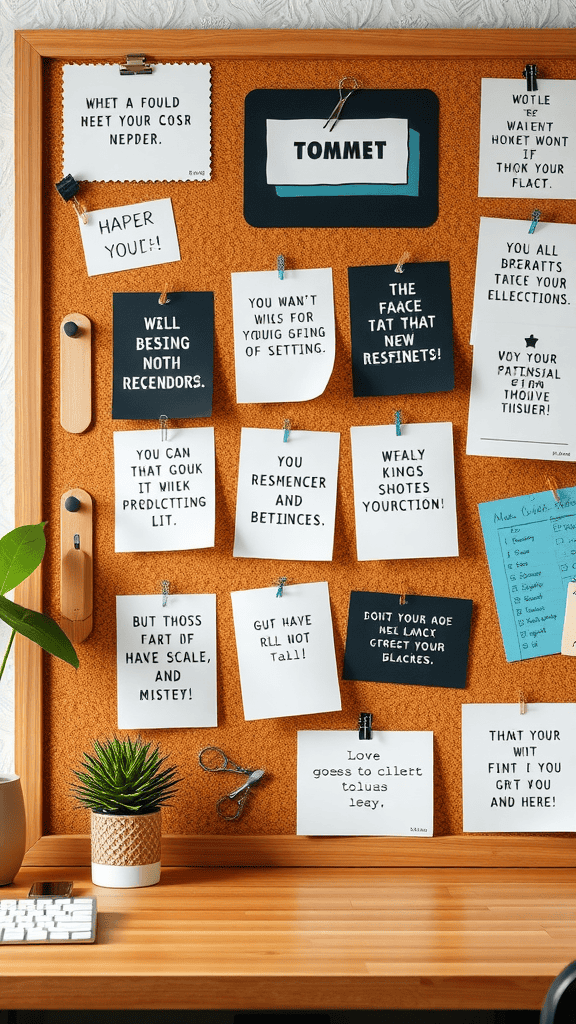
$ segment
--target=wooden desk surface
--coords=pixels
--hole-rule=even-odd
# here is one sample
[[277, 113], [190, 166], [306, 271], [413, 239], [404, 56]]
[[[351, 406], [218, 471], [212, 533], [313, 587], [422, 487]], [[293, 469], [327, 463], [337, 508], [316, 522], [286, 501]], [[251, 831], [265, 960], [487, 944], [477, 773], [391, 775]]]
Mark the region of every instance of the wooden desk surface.
[[121, 891], [92, 886], [89, 868], [22, 868], [14, 884], [0, 890], [1, 898], [25, 897], [32, 881], [39, 878], [74, 878], [76, 894], [98, 896], [98, 933], [97, 944], [0, 948], [0, 1004], [11, 1009], [119, 1008], [210, 1009], [539, 1009], [552, 978], [576, 956], [576, 869], [570, 868], [164, 868], [159, 886]]

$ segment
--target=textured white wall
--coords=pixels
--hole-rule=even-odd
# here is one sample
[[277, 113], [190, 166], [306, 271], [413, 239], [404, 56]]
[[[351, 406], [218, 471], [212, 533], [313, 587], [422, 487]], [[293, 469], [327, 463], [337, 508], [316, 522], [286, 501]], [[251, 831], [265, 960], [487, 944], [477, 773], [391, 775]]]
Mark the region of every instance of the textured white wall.
[[[14, 393], [12, 312], [13, 308], [13, 219], [12, 206], [13, 184], [12, 147], [13, 73], [12, 33], [16, 29], [107, 28], [290, 28], [299, 29], [322, 28], [567, 28], [576, 26], [576, 0], [0, 0], [0, 303], [3, 313], [0, 325], [0, 536], [13, 527], [14, 474], [13, 427], [13, 397]], [[0, 683], [0, 772], [13, 770], [13, 678], [10, 665]], [[0, 660], [9, 634], [0, 621]]]

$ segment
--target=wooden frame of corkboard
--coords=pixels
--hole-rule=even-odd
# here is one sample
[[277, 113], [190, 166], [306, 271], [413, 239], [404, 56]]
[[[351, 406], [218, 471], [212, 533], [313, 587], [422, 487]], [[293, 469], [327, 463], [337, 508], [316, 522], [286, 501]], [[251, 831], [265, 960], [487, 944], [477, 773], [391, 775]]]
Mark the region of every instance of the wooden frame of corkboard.
[[[44, 517], [43, 470], [43, 282], [45, 276], [43, 222], [43, 80], [45, 61], [120, 60], [128, 52], [143, 52], [153, 61], [172, 60], [266, 62], [335, 61], [340, 77], [353, 61], [476, 61], [480, 78], [488, 61], [514, 60], [518, 75], [526, 61], [543, 65], [571, 61], [569, 77], [576, 76], [574, 57], [575, 30], [340, 30], [77, 31], [20, 31], [15, 33], [16, 161], [16, 305], [16, 525], [40, 521]], [[499, 836], [439, 835], [432, 838], [313, 838], [290, 835], [221, 835], [169, 835], [164, 839], [163, 860], [164, 864], [306, 865], [573, 866], [574, 860], [572, 836]], [[45, 706], [41, 649], [25, 641], [16, 641], [16, 767], [24, 786], [28, 825], [28, 865], [80, 864], [89, 862], [89, 841], [86, 835], [44, 834], [43, 745]], [[42, 577], [39, 570], [18, 589], [17, 600], [30, 608], [42, 608]], [[526, 216], [495, 204], [489, 216]], [[511, 683], [504, 699], [510, 699], [519, 683]], [[528, 700], [545, 698], [528, 693]]]

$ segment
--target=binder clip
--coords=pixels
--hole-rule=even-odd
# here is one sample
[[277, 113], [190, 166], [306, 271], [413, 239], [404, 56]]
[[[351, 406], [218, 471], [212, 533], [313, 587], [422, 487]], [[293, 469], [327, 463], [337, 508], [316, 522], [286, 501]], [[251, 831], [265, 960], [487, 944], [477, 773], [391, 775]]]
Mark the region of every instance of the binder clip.
[[395, 268], [395, 273], [404, 273], [404, 264], [410, 259], [411, 253], [407, 251], [404, 251], [397, 264]]
[[152, 66], [146, 62], [146, 56], [143, 54], [127, 54], [125, 60], [125, 64], [120, 66], [120, 75], [131, 75], [152, 74]]
[[395, 414], [395, 424], [396, 436], [401, 436], [401, 410], [396, 410], [394, 416]]
[[283, 597], [283, 591], [284, 587], [287, 583], [287, 577], [283, 576], [277, 580], [277, 584], [278, 588], [276, 593], [276, 597]]
[[159, 418], [161, 434], [161, 441], [165, 443], [168, 439], [168, 416], [165, 414], [161, 414]]
[[522, 73], [523, 77], [525, 77], [527, 85], [527, 91], [531, 93], [536, 92], [538, 88], [537, 83], [538, 68], [536, 64], [527, 64]]
[[288, 442], [291, 427], [290, 426], [290, 420], [285, 418], [283, 428], [284, 433], [283, 436], [283, 441], [284, 443]]
[[170, 593], [170, 582], [164, 579], [161, 583], [162, 603], [162, 607], [166, 607], [167, 603], [167, 599]]
[[278, 255], [277, 260], [277, 267], [278, 277], [280, 280], [284, 280], [285, 262], [285, 257], [282, 255]]
[[530, 226], [529, 230], [529, 234], [533, 234], [541, 215], [541, 210], [535, 209], [532, 213], [532, 217]]
[[84, 224], [88, 223], [87, 211], [85, 207], [80, 204], [77, 198], [77, 194], [80, 188], [80, 184], [69, 174], [60, 181], [55, 184], [56, 189], [65, 202], [72, 201], [78, 215]]
[[372, 740], [372, 713], [360, 713], [358, 725], [359, 727], [359, 740]]
[[[332, 123], [329, 131], [332, 131], [336, 125], [340, 117], [344, 105], [349, 97], [356, 91], [362, 88], [362, 84], [358, 82], [355, 78], [344, 76], [339, 83], [339, 100], [323, 127], [325, 129], [332, 120]], [[353, 83], [344, 97], [342, 91], [346, 82]]]
[[165, 285], [163, 290], [159, 297], [158, 303], [163, 305], [170, 302], [170, 298], [168, 297], [167, 290], [168, 285]]

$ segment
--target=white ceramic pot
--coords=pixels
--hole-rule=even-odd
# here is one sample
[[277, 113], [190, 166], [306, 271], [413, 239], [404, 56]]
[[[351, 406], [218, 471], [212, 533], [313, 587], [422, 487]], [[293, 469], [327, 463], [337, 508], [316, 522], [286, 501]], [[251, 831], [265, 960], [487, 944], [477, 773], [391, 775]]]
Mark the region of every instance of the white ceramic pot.
[[91, 854], [93, 883], [100, 886], [118, 888], [150, 886], [159, 882], [161, 865], [161, 810], [145, 815], [114, 815], [91, 812]]
[[0, 887], [11, 883], [21, 866], [25, 851], [26, 831], [25, 809], [20, 779], [18, 775], [0, 775]]

